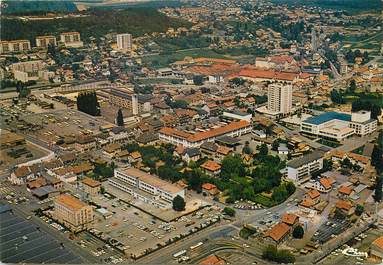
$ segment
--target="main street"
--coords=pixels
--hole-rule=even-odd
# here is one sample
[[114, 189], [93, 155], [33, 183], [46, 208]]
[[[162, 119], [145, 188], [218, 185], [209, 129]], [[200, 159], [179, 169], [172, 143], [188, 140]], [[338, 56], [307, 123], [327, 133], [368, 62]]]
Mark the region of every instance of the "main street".
[[[238, 236], [238, 232], [244, 224], [255, 224], [264, 217], [267, 212], [280, 215], [286, 212], [290, 207], [291, 209], [294, 200], [301, 198], [304, 193], [304, 189], [297, 188], [296, 192], [287, 200], [281, 204], [278, 205], [271, 208], [251, 211], [239, 211], [238, 214], [239, 220], [231, 222], [229, 221], [222, 221], [221, 223], [205, 229], [195, 234], [183, 239], [160, 250], [146, 256], [136, 261], [139, 263], [148, 263], [163, 264], [171, 262], [173, 259], [173, 254], [182, 250], [187, 249], [196, 244], [207, 239], [210, 241], [218, 239], [221, 240], [230, 239]], [[251, 214], [250, 216], [246, 216], [246, 214]], [[239, 240], [238, 239], [233, 241], [235, 242]], [[214, 254], [214, 251], [210, 252]]]

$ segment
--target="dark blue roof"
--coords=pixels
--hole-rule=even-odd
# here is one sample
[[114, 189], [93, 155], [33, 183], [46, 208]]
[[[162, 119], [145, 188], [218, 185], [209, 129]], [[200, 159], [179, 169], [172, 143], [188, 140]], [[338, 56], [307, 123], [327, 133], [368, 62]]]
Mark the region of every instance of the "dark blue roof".
[[304, 120], [304, 123], [308, 123], [317, 125], [336, 119], [346, 121], [351, 121], [351, 115], [349, 114], [340, 113], [336, 112], [327, 112], [320, 115], [308, 118], [309, 119]]

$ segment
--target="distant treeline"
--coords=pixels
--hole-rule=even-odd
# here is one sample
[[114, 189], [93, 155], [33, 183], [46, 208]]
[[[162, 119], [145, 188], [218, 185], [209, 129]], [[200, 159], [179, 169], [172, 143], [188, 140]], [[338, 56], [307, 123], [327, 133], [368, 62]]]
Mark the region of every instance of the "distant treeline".
[[38, 14], [42, 14], [50, 12], [74, 12], [78, 10], [76, 6], [73, 1], [59, 0], [53, 1], [49, 1], [21, 0], [16, 1], [4, 0], [2, 3], [2, 8], [1, 10], [2, 14], [16, 14], [21, 15]]
[[331, 9], [342, 10], [352, 13], [364, 12], [368, 11], [373, 12], [381, 12], [382, 8], [382, 0], [363, 0], [365, 1], [359, 0], [313, 0], [309, 1], [305, 0], [271, 0], [271, 2], [276, 3], [282, 4], [297, 5], [302, 5], [314, 7], [319, 7]]
[[66, 18], [47, 20], [33, 20], [25, 21], [18, 19], [1, 17], [1, 32], [2, 40], [28, 39], [34, 43], [35, 36], [44, 35], [53, 35], [58, 36], [61, 32], [74, 31], [80, 32], [82, 40], [91, 37], [99, 38], [111, 32], [122, 33], [128, 32], [136, 36], [140, 36], [146, 33], [159, 32], [164, 32], [170, 27], [178, 28], [179, 27], [189, 27], [191, 23], [178, 19], [170, 18], [154, 9], [143, 8], [139, 9], [113, 10], [106, 10], [90, 11], [82, 14], [89, 16], [74, 18]]
[[164, 0], [162, 1], [148, 1], [140, 2], [120, 3], [115, 3], [108, 5], [97, 6], [97, 5], [91, 7], [90, 10], [97, 10], [116, 9], [137, 8], [154, 8], [156, 9], [166, 7], [179, 7], [185, 5], [185, 4], [180, 1], [176, 0]]

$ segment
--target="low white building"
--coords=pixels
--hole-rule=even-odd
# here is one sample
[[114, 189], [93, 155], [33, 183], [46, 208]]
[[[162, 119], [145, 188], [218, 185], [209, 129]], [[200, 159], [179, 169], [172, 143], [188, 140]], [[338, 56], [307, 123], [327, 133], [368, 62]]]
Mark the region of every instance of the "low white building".
[[326, 139], [341, 141], [355, 134], [360, 136], [364, 136], [373, 133], [377, 128], [377, 120], [371, 118], [371, 112], [367, 111], [359, 111], [351, 114], [334, 112], [327, 112], [320, 115], [309, 118], [305, 120], [301, 123], [301, 132], [319, 136]]
[[305, 181], [310, 178], [311, 174], [323, 168], [323, 152], [316, 150], [316, 151], [298, 158], [292, 160], [287, 163], [287, 178], [292, 181], [300, 183]]
[[232, 110], [234, 111], [224, 111], [223, 113], [223, 117], [235, 120], [244, 120], [250, 123], [252, 119], [252, 114], [240, 111]]
[[108, 180], [110, 185], [115, 187], [134, 196], [134, 197], [143, 201], [149, 204], [155, 205], [160, 208], [171, 208], [173, 199], [178, 195], [185, 199], [185, 190], [178, 186], [172, 184], [157, 177], [144, 172], [135, 168], [120, 168], [114, 170], [114, 177]]

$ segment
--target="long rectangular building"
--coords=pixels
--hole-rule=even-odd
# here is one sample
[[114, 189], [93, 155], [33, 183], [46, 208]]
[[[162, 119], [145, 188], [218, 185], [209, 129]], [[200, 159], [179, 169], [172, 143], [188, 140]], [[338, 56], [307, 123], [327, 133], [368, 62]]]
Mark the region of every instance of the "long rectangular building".
[[323, 168], [323, 157], [324, 153], [317, 150], [313, 152], [298, 158], [292, 160], [287, 163], [287, 178], [295, 182], [303, 182], [310, 178], [311, 174]]
[[109, 184], [125, 192], [126, 192], [143, 201], [161, 208], [171, 208], [173, 199], [178, 195], [185, 199], [185, 193], [184, 189], [161, 179], [157, 177], [144, 172], [138, 169], [134, 168], [120, 168], [114, 170], [114, 177], [109, 179]]
[[185, 147], [199, 147], [203, 142], [214, 141], [218, 137], [226, 135], [234, 137], [243, 135], [251, 132], [252, 128], [251, 124], [247, 121], [243, 120], [239, 120], [220, 127], [207, 130], [208, 131], [198, 132], [193, 134], [181, 131], [174, 128], [167, 127], [163, 128], [159, 131], [159, 139], [165, 142], [170, 143], [176, 145], [181, 145]]
[[369, 134], [377, 130], [377, 120], [371, 118], [371, 112], [367, 111], [359, 111], [351, 114], [334, 112], [327, 112], [317, 116], [309, 118], [303, 121], [301, 125], [301, 132], [309, 134], [316, 135], [323, 138], [332, 140], [341, 141], [355, 134], [360, 136], [364, 136]]

